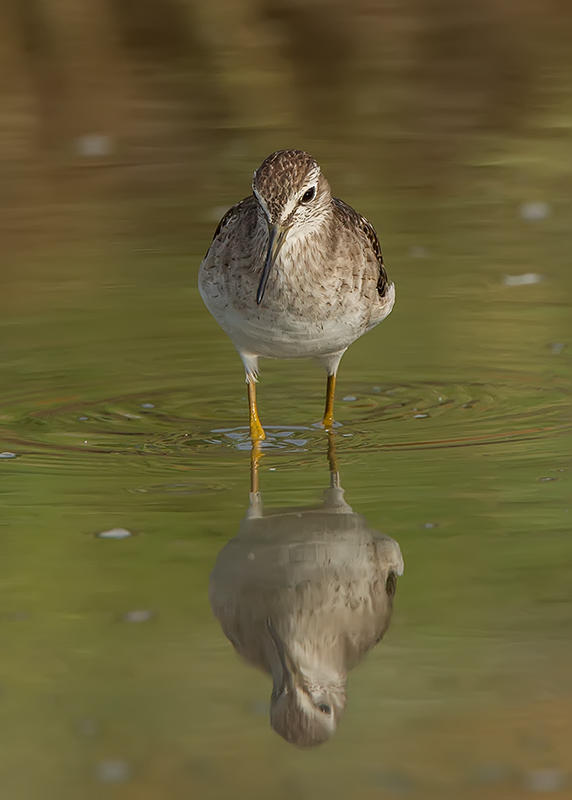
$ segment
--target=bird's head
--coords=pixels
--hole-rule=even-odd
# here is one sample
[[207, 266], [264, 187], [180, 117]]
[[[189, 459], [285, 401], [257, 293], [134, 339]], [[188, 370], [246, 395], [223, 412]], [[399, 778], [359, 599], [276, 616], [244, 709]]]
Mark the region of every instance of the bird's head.
[[274, 628], [272, 622], [268, 619], [267, 626], [274, 648], [273, 667], [272, 671], [274, 684], [271, 699], [270, 719], [272, 728], [288, 742], [304, 747], [315, 746], [328, 740], [335, 732], [338, 721], [344, 710], [346, 700], [345, 681], [341, 676], [332, 676], [328, 678], [303, 672], [291, 656], [286, 645]]
[[257, 304], [262, 301], [271, 269], [287, 237], [292, 238], [306, 235], [318, 229], [327, 217], [331, 202], [330, 187], [314, 158], [304, 151], [296, 150], [282, 150], [269, 155], [254, 173], [252, 185], [254, 196], [266, 220], [268, 227], [268, 246], [263, 270], [257, 293]]

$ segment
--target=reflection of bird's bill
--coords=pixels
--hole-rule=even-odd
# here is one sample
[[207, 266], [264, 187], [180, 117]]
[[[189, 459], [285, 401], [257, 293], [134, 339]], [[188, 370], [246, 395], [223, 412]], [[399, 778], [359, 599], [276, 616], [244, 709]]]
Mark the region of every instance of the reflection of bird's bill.
[[287, 648], [275, 629], [271, 619], [268, 617], [266, 621], [266, 626], [269, 633], [282, 668], [282, 679], [284, 691], [292, 688], [296, 682], [296, 679], [299, 675], [299, 671], [289, 653]]
[[284, 242], [288, 228], [275, 224], [269, 223], [268, 227], [269, 235], [267, 252], [264, 266], [257, 292], [257, 304], [261, 304], [264, 295], [270, 272]]

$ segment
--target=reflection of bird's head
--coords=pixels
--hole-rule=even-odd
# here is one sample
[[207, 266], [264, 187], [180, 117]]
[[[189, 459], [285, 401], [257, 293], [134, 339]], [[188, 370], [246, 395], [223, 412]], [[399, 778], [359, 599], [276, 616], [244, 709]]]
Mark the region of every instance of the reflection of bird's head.
[[[277, 697], [273, 694], [271, 709], [271, 727], [288, 742], [303, 747], [309, 747], [321, 744], [326, 741], [334, 734], [337, 724], [337, 716], [332, 696], [328, 696], [324, 690], [320, 692], [320, 699], [305, 693], [309, 690], [297, 687], [294, 691], [282, 694]], [[345, 693], [342, 700], [345, 702]]]
[[271, 698], [271, 709], [270, 714], [272, 728], [289, 742], [303, 747], [321, 744], [331, 737], [335, 731], [346, 701], [345, 682], [342, 676], [324, 675], [322, 670], [317, 670], [315, 675], [308, 674], [296, 664], [287, 647], [275, 629], [270, 619], [267, 619], [267, 626], [273, 645], [272, 670], [274, 685]]

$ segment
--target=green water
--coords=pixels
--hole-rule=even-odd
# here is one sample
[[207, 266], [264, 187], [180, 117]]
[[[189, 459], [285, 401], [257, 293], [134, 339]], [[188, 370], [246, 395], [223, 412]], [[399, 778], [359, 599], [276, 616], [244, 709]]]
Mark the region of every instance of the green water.
[[[353, 117], [323, 94], [325, 108], [315, 108], [315, 86], [286, 119], [277, 108], [253, 103], [246, 65], [235, 80], [246, 110], [258, 109], [253, 124], [203, 116], [190, 155], [179, 129], [175, 156], [164, 142], [160, 157], [102, 165], [58, 164], [55, 176], [13, 163], [0, 288], [0, 491], [2, 500], [0, 579], [0, 789], [6, 798], [317, 797], [518, 797], [537, 790], [564, 797], [572, 790], [572, 520], [572, 271], [569, 56], [555, 22], [545, 38], [550, 56], [533, 45], [534, 16], [527, 31], [531, 69], [519, 93], [505, 75], [489, 107], [483, 98], [495, 80], [480, 77], [478, 51], [457, 86], [446, 66], [457, 57], [446, 49], [425, 74], [400, 71], [405, 49], [377, 55], [357, 91]], [[249, 191], [251, 172], [268, 152], [283, 146], [303, 146], [317, 157], [335, 192], [375, 223], [398, 297], [386, 322], [351, 347], [340, 364], [335, 444], [345, 499], [370, 527], [398, 541], [405, 563], [388, 632], [349, 676], [347, 709], [332, 740], [305, 752], [284, 742], [269, 727], [270, 678], [239, 659], [210, 610], [207, 585], [217, 555], [237, 532], [250, 503], [247, 410], [241, 362], [203, 306], [196, 288], [198, 267], [221, 212]], [[262, 362], [258, 409], [268, 434], [259, 468], [262, 497], [268, 512], [319, 505], [329, 481], [326, 434], [316, 425], [323, 408], [324, 374], [311, 362]], [[120, 527], [133, 534], [123, 539], [101, 538], [96, 534]], [[381, 73], [380, 104], [369, 107]], [[378, 71], [379, 63], [394, 65], [394, 78]], [[514, 277], [534, 274], [517, 286]]]

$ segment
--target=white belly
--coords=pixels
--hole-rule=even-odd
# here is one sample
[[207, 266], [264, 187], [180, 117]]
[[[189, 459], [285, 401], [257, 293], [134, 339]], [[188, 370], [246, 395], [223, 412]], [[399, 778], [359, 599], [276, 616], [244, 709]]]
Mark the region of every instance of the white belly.
[[276, 358], [289, 358], [312, 357], [344, 350], [365, 331], [360, 328], [359, 320], [347, 316], [342, 319], [313, 320], [305, 321], [293, 318], [285, 314], [262, 313], [255, 318], [248, 318], [233, 309], [220, 323], [240, 351], [255, 355]]
[[274, 358], [294, 358], [317, 357], [343, 351], [358, 338], [383, 320], [390, 312], [394, 303], [395, 291], [392, 283], [383, 304], [379, 303], [373, 314], [359, 302], [350, 302], [334, 307], [319, 304], [317, 298], [308, 297], [305, 303], [306, 315], [300, 307], [292, 311], [267, 302], [257, 306], [254, 300], [249, 304], [235, 304], [232, 298], [218, 294], [215, 298], [203, 286], [199, 287], [205, 304], [241, 354]]

